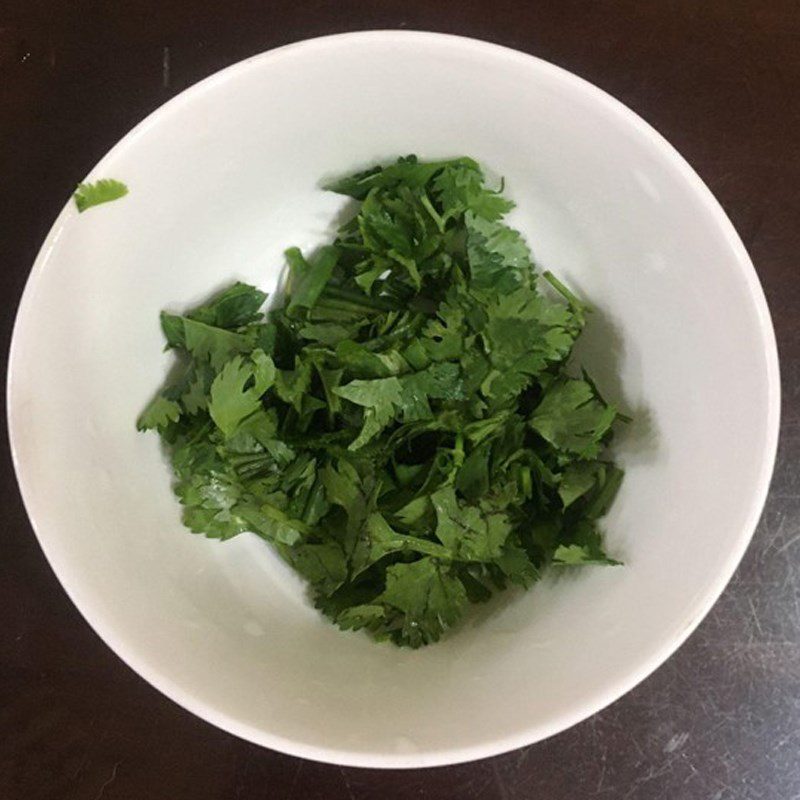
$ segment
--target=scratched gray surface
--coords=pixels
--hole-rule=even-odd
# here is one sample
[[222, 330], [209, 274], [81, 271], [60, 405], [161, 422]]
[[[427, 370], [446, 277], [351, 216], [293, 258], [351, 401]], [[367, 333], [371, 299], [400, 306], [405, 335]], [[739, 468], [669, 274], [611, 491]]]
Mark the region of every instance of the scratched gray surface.
[[720, 199], [748, 247], [766, 292], [778, 335], [784, 396], [781, 443], [774, 481], [762, 521], [737, 574], [716, 606], [678, 653], [641, 685], [602, 713], [550, 740], [488, 761], [427, 771], [379, 772], [320, 765], [259, 749], [202, 723], [159, 695], [108, 651], [73, 608], [44, 561], [21, 506], [8, 457], [0, 467], [0, 800], [440, 800], [593, 800], [800, 800], [800, 278], [800, 8], [796, 0], [559, 0], [478, 2], [471, 0], [233, 0], [218, 4], [196, 0], [150, 0], [121, 4], [88, 0], [9, 0], [0, 7], [0, 165], [5, 203], [0, 203], [0, 319], [5, 352], [17, 299], [39, 244], [71, 188], [112, 143], [167, 98], [223, 66], [287, 41], [348, 29], [379, 27], [427, 28], [477, 36], [534, 53], [588, 78], [632, 106], [679, 148]]

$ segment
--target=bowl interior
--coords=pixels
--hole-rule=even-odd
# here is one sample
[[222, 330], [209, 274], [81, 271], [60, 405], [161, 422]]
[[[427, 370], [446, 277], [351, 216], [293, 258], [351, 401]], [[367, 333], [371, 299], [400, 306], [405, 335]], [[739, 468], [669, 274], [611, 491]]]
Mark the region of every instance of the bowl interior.
[[[23, 497], [49, 560], [74, 601], [107, 642], [140, 673], [168, 695], [213, 723], [267, 746], [322, 760], [377, 766], [428, 765], [489, 755], [547, 736], [597, 710], [641, 679], [680, 643], [718, 596], [746, 546], [764, 499], [773, 460], [777, 425], [777, 364], [769, 315], [747, 255], [719, 206], [679, 156], [641, 120], [596, 89], [557, 68], [518, 53], [456, 37], [389, 32], [332, 37], [267, 53], [222, 72], [166, 105], [116, 146], [89, 177], [118, 177], [131, 187], [128, 197], [78, 216], [68, 203], [42, 249], [21, 305], [12, 346], [8, 414]], [[519, 204], [510, 220], [527, 235], [538, 263], [560, 276], [595, 306], [579, 355], [604, 392], [635, 415], [614, 448], [628, 475], [614, 509], [604, 522], [610, 551], [627, 563], [621, 568], [590, 568], [548, 577], [530, 592], [504, 594], [439, 645], [411, 653], [336, 630], [311, 608], [301, 583], [260, 540], [247, 534], [223, 545], [184, 532], [157, 436], [136, 434], [133, 422], [169, 367], [157, 322], [160, 308], [184, 308], [234, 279], [275, 287], [285, 246], [314, 247], [330, 238], [345, 201], [318, 188], [322, 178], [410, 152], [429, 158], [466, 154], [478, 158]]]

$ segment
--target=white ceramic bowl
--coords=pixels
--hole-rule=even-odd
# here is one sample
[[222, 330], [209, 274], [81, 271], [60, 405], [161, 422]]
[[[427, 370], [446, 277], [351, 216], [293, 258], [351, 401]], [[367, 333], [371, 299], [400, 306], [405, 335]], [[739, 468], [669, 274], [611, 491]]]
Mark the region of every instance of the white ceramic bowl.
[[[779, 412], [778, 364], [771, 321], [754, 269], [731, 224], [704, 184], [668, 143], [632, 112], [584, 80], [527, 55], [481, 42], [427, 33], [369, 32], [312, 40], [263, 54], [216, 74], [160, 108], [114, 147], [89, 175], [127, 181], [130, 196], [80, 215], [68, 202], [42, 247], [21, 302], [11, 352], [7, 402], [13, 454], [25, 503], [45, 554], [73, 601], [104, 640], [136, 671], [172, 699], [215, 725], [257, 743], [296, 755], [344, 764], [385, 767], [438, 765], [489, 756], [545, 738], [594, 713], [641, 681], [680, 645], [718, 597], [745, 550], [763, 506], [775, 454]], [[235, 278], [272, 288], [287, 244], [310, 248], [328, 239], [343, 199], [319, 190], [319, 179], [410, 152], [429, 158], [469, 154], [484, 163], [519, 204], [512, 221], [527, 235], [540, 264], [553, 270], [597, 306], [581, 351], [603, 389], [633, 411], [637, 420], [616, 446], [628, 477], [606, 524], [609, 547], [627, 566], [578, 570], [497, 602], [443, 642], [415, 652], [377, 645], [363, 635], [339, 632], [309, 606], [302, 585], [260, 540], [247, 534], [223, 545], [183, 531], [157, 436], [136, 434], [133, 421], [168, 369], [157, 318], [162, 307], [184, 307]]]

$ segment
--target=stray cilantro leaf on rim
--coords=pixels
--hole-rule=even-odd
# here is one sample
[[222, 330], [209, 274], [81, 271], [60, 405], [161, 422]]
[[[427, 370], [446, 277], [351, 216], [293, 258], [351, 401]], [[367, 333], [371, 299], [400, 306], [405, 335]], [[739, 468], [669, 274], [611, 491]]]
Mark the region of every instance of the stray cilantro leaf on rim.
[[184, 365], [180, 377], [162, 389], [138, 419], [139, 430], [156, 429], [169, 450], [187, 528], [223, 540], [248, 530], [265, 539], [309, 584], [316, 606], [343, 630], [365, 630], [375, 638], [415, 648], [436, 641], [476, 604], [511, 585], [529, 588], [547, 567], [619, 564], [606, 555], [597, 521], [612, 504], [623, 474], [605, 455], [615, 421], [628, 419], [600, 395], [588, 374], [573, 376], [565, 367], [591, 308], [549, 272], [543, 274], [550, 289], [541, 292], [527, 242], [502, 219], [514, 204], [486, 185], [479, 164], [468, 158], [426, 163], [410, 156], [337, 181], [327, 188], [358, 200], [358, 212], [341, 226], [335, 241], [308, 258], [295, 247], [285, 251], [291, 272], [281, 303], [264, 315], [265, 293], [240, 282], [184, 315], [161, 313], [167, 347], [177, 351]]
[[81, 213], [91, 207], [116, 200], [128, 194], [128, 187], [120, 181], [113, 179], [100, 179], [93, 183], [79, 183], [73, 195], [78, 212]]

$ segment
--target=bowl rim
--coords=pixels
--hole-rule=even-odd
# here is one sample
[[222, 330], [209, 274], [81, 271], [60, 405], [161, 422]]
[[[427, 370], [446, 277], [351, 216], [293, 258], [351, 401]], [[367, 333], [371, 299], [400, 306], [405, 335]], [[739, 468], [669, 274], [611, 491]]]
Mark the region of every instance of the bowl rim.
[[7, 423], [12, 461], [27, 515], [47, 561], [67, 594], [89, 625], [122, 661], [164, 695], [198, 717], [239, 738], [293, 756], [341, 766], [372, 768], [418, 768], [451, 765], [494, 756], [547, 739], [596, 714], [635, 687], [666, 661], [693, 632], [723, 592], [750, 543], [764, 507], [776, 459], [780, 417], [780, 379], [776, 337], [764, 293], [751, 260], [735, 228], [708, 187], [675, 148], [648, 123], [626, 105], [592, 83], [563, 68], [518, 50], [471, 37], [409, 29], [378, 29], [328, 35], [301, 40], [266, 51], [230, 65], [197, 82], [157, 108], [119, 140], [96, 164], [85, 180], [92, 180], [117, 152], [132, 145], [148, 129], [206, 91], [249, 70], [298, 52], [319, 50], [346, 41], [353, 45], [380, 42], [387, 44], [401, 42], [458, 49], [477, 58], [492, 57], [537, 69], [570, 84], [572, 88], [616, 115], [650, 139], [660, 153], [679, 172], [706, 207], [737, 258], [731, 268], [739, 270], [753, 302], [766, 359], [768, 407], [760, 469], [745, 522], [731, 546], [725, 563], [704, 594], [695, 598], [692, 609], [676, 634], [666, 638], [655, 652], [635, 662], [589, 701], [566, 709], [545, 724], [540, 723], [513, 734], [466, 747], [409, 753], [379, 753], [311, 745], [246, 724], [204, 701], [149, 664], [147, 655], [137, 651], [104, 615], [102, 610], [81, 599], [78, 583], [66, 565], [58, 560], [49, 546], [47, 533], [37, 522], [25, 466], [20, 459], [14, 425], [15, 370], [21, 321], [29, 312], [35, 289], [64, 225], [74, 213], [71, 196], [53, 224], [36, 257], [19, 302], [9, 347], [6, 392]]

